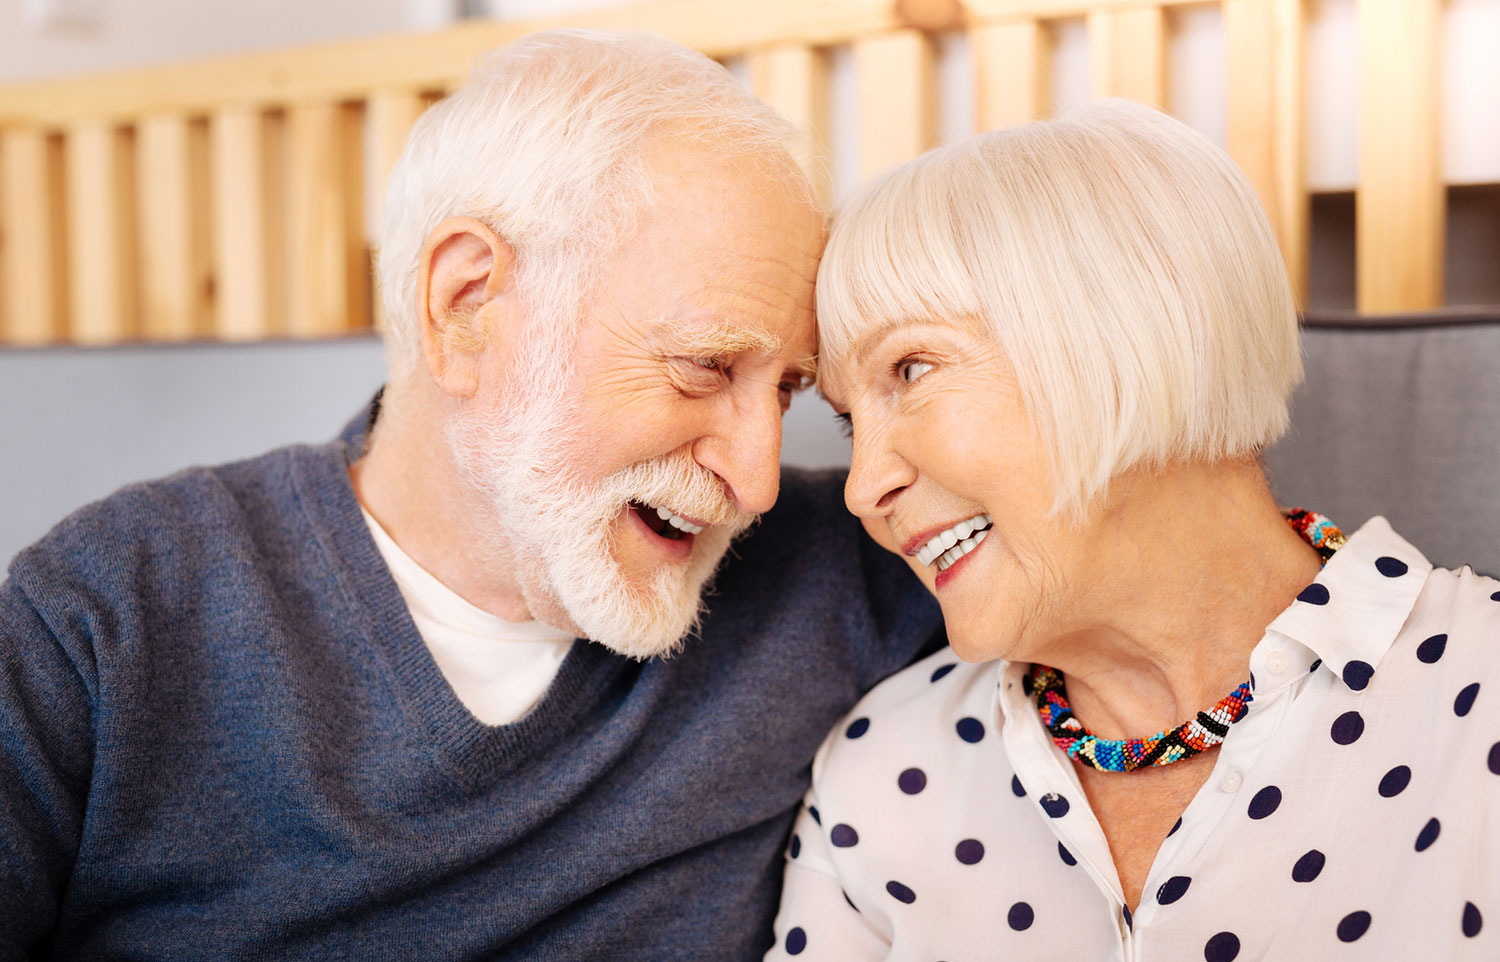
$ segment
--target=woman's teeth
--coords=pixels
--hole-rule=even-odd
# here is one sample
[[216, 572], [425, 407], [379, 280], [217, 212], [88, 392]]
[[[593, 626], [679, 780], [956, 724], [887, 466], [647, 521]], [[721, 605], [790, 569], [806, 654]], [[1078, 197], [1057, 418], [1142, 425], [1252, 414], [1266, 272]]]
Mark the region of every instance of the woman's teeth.
[[675, 528], [690, 534], [700, 534], [704, 527], [688, 521], [672, 512], [668, 508], [657, 506], [655, 510], [657, 516]]
[[937, 534], [916, 552], [917, 559], [924, 565], [936, 563], [940, 571], [945, 570], [960, 558], [978, 546], [987, 536], [992, 520], [988, 514], [982, 513], [963, 521]]

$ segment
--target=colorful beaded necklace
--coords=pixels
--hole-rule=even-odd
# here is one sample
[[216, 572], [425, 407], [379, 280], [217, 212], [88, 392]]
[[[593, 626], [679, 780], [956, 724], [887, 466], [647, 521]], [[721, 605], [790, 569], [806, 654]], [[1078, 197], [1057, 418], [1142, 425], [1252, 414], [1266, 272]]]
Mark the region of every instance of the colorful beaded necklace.
[[[1060, 748], [1077, 763], [1102, 771], [1129, 772], [1146, 766], [1163, 766], [1199, 754], [1222, 743], [1231, 725], [1243, 718], [1253, 697], [1248, 679], [1208, 711], [1202, 711], [1179, 727], [1149, 737], [1112, 740], [1095, 736], [1075, 718], [1066, 695], [1065, 680], [1060, 670], [1034, 663], [1023, 681], [1023, 689], [1035, 700], [1044, 726]], [[1319, 553], [1324, 563], [1345, 543], [1345, 536], [1327, 517], [1302, 509], [1290, 509], [1284, 512], [1288, 524]]]

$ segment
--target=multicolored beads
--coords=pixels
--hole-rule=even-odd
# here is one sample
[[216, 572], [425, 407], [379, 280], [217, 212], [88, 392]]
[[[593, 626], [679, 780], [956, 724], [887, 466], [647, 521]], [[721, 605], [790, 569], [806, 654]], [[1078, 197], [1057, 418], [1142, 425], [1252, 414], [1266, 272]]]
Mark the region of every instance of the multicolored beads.
[[1026, 679], [1038, 706], [1043, 723], [1060, 748], [1076, 762], [1098, 770], [1126, 772], [1153, 765], [1166, 765], [1207, 750], [1221, 743], [1233, 723], [1239, 719], [1252, 698], [1249, 682], [1243, 683], [1208, 712], [1199, 712], [1195, 718], [1174, 729], [1163, 731], [1149, 737], [1114, 740], [1100, 738], [1087, 730], [1074, 716], [1066, 696], [1065, 683], [1061, 672], [1035, 663]]

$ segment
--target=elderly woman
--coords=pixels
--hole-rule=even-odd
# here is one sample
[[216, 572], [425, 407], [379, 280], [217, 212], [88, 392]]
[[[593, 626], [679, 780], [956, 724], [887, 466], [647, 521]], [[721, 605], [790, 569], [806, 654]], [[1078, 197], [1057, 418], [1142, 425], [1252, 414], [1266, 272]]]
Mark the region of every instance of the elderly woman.
[[1144, 106], [1107, 103], [931, 152], [869, 184], [836, 222], [818, 278], [823, 390], [854, 438], [846, 501], [880, 545], [903, 556], [941, 602], [952, 647], [877, 686], [828, 737], [815, 763], [813, 787], [791, 837], [773, 958], [939, 960], [1500, 959], [1500, 584], [1468, 571], [1438, 570], [1378, 517], [1346, 537], [1326, 517], [1278, 509], [1257, 457], [1288, 425], [1288, 395], [1302, 376], [1294, 301], [1272, 232], [1247, 181], [1206, 138]]

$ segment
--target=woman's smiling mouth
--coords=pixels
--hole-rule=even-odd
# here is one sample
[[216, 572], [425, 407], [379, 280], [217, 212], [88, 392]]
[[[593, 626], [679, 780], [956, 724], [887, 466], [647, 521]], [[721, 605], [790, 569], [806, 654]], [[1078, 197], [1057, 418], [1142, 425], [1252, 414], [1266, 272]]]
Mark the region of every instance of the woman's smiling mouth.
[[987, 513], [979, 513], [935, 534], [916, 550], [915, 556], [920, 563], [926, 566], [936, 564], [939, 572], [945, 571], [953, 564], [978, 546], [986, 537], [992, 525], [992, 520]]

